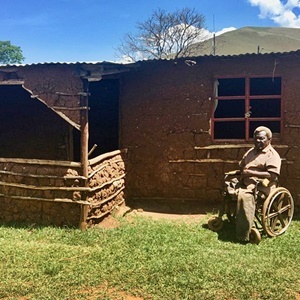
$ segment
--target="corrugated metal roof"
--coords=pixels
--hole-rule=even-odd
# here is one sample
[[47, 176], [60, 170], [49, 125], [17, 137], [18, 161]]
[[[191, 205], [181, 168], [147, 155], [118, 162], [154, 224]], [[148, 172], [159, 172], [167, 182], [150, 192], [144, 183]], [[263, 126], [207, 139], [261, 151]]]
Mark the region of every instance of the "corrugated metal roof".
[[0, 67], [23, 67], [27, 66], [46, 65], [72, 65], [81, 64], [100, 65], [98, 64], [107, 65], [127, 65], [128, 63], [113, 62], [107, 61], [92, 61], [82, 62], [79, 61], [75, 62], [42, 62], [38, 63], [22, 64], [0, 64]]
[[[147, 59], [129, 63], [116, 62], [106, 61], [88, 61], [66, 62], [45, 62], [26, 64], [0, 64], [0, 67], [23, 67], [28, 66], [49, 65], [84, 65], [82, 64], [89, 65], [109, 65], [126, 66], [141, 62], [152, 61], [172, 61], [177, 59], [174, 59], [170, 59], [164, 58], [166, 59]], [[258, 53], [248, 53], [244, 54], [226, 55], [202, 55], [187, 57], [183, 57], [177, 58], [180, 59], [186, 59], [199, 57], [208, 58], [218, 57], [219, 58], [231, 58], [247, 56], [259, 56], [282, 55], [291, 55], [293, 54], [300, 55], [300, 49], [298, 50], [284, 52], [280, 52]]]

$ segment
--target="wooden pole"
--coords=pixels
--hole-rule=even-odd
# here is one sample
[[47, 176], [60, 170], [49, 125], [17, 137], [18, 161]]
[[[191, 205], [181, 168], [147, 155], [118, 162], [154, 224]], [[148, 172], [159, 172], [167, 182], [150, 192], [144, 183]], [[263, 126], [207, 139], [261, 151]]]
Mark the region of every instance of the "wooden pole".
[[[81, 140], [81, 156], [82, 176], [86, 177], [85, 182], [85, 187], [89, 186], [88, 185], [88, 140], [89, 136], [88, 117], [88, 90], [87, 88], [87, 92], [82, 94], [80, 97], [80, 106], [86, 108], [80, 110], [80, 118]], [[79, 228], [82, 230], [86, 230], [87, 227], [86, 220], [88, 212], [88, 206], [86, 205], [81, 205], [81, 212]], [[85, 201], [87, 200], [87, 194], [83, 192], [82, 193], [82, 200]]]

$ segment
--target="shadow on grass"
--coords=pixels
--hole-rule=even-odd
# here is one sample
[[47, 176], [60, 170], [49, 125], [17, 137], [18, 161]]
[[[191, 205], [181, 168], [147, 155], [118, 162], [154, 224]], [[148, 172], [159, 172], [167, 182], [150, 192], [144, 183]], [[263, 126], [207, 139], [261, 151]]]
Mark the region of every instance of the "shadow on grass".
[[23, 229], [29, 229], [27, 230], [36, 229], [51, 228], [70, 229], [78, 229], [77, 227], [73, 227], [64, 225], [64, 226], [46, 225], [32, 223], [20, 222], [0, 222], [0, 227], [8, 228]]
[[[235, 233], [235, 223], [229, 222], [228, 220], [224, 220], [223, 223], [224, 224], [222, 229], [220, 231], [216, 232], [218, 235], [218, 240], [220, 240], [225, 242], [229, 242], [240, 243], [236, 240]], [[202, 227], [208, 230], [210, 230], [207, 224], [203, 224]]]
[[235, 223], [230, 222], [227, 220], [225, 220], [224, 223], [224, 225], [221, 231], [218, 232], [218, 239], [222, 241], [230, 242], [234, 242], [238, 243], [236, 236]]

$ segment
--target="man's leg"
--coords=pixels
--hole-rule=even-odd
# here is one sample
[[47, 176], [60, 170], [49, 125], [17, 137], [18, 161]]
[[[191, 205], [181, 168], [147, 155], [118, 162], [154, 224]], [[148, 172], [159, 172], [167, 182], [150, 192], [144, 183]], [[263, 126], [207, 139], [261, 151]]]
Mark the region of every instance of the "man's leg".
[[238, 240], [243, 241], [249, 241], [249, 235], [253, 224], [255, 212], [255, 204], [253, 192], [250, 190], [240, 188], [238, 194], [237, 208], [236, 221], [236, 236]]

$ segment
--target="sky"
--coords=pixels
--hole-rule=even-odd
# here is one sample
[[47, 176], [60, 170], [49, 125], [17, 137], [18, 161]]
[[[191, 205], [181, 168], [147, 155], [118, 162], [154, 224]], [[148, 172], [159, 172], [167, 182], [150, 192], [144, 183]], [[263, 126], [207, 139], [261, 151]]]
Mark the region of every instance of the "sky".
[[121, 59], [116, 54], [116, 49], [120, 44], [124, 35], [129, 32], [134, 33], [136, 28], [136, 23], [146, 20], [158, 8], [171, 12], [185, 7], [194, 8], [205, 17], [205, 28], [210, 32], [219, 33], [225, 31], [249, 26], [270, 27], [289, 27], [300, 28], [300, 0], [13, 0], [0, 0], [0, 41], [9, 41], [14, 45], [21, 48], [25, 57], [24, 64], [51, 62], [86, 62], [117, 61]]

